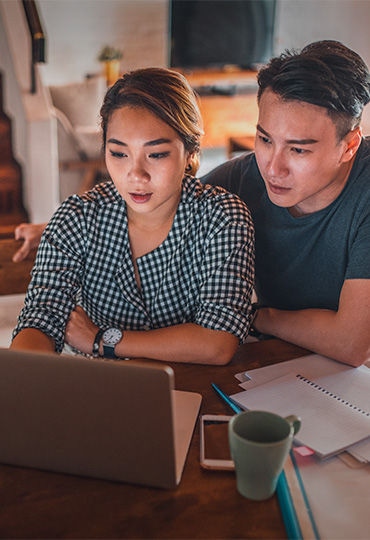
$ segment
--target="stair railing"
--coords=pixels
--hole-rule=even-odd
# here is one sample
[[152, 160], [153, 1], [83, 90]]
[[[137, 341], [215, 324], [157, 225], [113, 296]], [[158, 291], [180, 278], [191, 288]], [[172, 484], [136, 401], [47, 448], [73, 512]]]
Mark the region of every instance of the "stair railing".
[[44, 63], [46, 57], [45, 53], [46, 43], [45, 35], [41, 23], [35, 0], [22, 0], [23, 5], [31, 37], [32, 48], [31, 71], [31, 92], [32, 94], [36, 93], [36, 82], [35, 65], [38, 63]]

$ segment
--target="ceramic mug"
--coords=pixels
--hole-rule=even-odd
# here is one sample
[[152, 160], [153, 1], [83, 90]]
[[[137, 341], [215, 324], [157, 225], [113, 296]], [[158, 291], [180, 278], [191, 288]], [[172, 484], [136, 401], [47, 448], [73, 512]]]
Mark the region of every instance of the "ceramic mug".
[[229, 441], [232, 459], [234, 460], [237, 482], [237, 488], [240, 494], [247, 498], [254, 500], [264, 500], [272, 496], [275, 491], [278, 479], [292, 445], [294, 435], [299, 431], [301, 424], [300, 418], [294, 415], [284, 418], [274, 413], [265, 411], [250, 410], [238, 414], [231, 418], [229, 424]]

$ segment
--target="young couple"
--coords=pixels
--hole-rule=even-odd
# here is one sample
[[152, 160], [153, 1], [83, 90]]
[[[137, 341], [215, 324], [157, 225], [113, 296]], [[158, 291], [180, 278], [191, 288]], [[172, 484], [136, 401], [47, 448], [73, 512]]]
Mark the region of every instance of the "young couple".
[[[255, 152], [227, 162], [202, 179], [203, 187], [195, 178], [194, 159], [199, 149], [199, 126], [195, 146], [183, 125], [194, 120], [195, 105], [189, 87], [179, 101], [180, 114], [173, 118], [168, 92], [153, 73], [162, 73], [163, 79], [180, 77], [167, 70], [141, 70], [125, 76], [108, 93], [101, 112], [106, 161], [113, 182], [99, 186], [83, 198], [75, 196], [64, 203], [49, 224], [42, 239], [25, 305], [11, 347], [35, 347], [33, 332], [41, 333], [39, 345], [61, 350], [65, 333], [66, 341], [79, 350], [91, 354], [99, 327], [117, 326], [116, 355], [209, 363], [227, 363], [252, 326], [254, 331], [275, 336], [356, 367], [370, 358], [370, 142], [362, 137], [360, 122], [363, 109], [370, 99], [370, 74], [359, 55], [335, 41], [323, 41], [310, 44], [300, 52], [286, 52], [258, 72], [258, 118]], [[145, 102], [109, 108], [114, 94], [118, 95], [125, 79], [133, 79], [141, 94], [147, 94], [138, 80], [151, 72], [150, 94], [162, 93], [157, 111]], [[147, 146], [168, 139], [174, 144], [177, 158], [152, 172]], [[131, 190], [131, 164], [148, 183]], [[160, 163], [174, 154], [171, 149], [151, 147]], [[33, 242], [31, 229], [19, 227], [18, 236], [26, 238], [24, 249]], [[257, 310], [250, 308], [251, 291], [254, 284], [258, 298]], [[196, 208], [189, 219], [181, 219], [183, 206]], [[255, 280], [253, 284], [253, 230], [250, 213], [255, 227]], [[222, 186], [245, 201], [248, 209], [237, 198], [209, 185]], [[121, 217], [113, 213], [116, 205], [126, 208]], [[112, 270], [112, 281], [106, 284], [105, 269]], [[107, 205], [109, 218], [100, 214]], [[181, 175], [192, 165], [191, 175]], [[124, 279], [120, 274], [127, 263]], [[44, 325], [45, 310], [49, 327]], [[99, 342], [100, 355], [105, 345]]]

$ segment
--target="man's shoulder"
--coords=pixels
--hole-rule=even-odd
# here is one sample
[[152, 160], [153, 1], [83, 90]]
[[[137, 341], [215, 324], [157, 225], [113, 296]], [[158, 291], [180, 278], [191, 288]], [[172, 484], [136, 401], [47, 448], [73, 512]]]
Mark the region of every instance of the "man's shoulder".
[[215, 185], [221, 185], [218, 180], [222, 181], [224, 179], [228, 177], [239, 177], [243, 173], [248, 170], [255, 165], [255, 158], [254, 153], [248, 153], [228, 160], [213, 169], [202, 177], [201, 180], [203, 183], [207, 183]]
[[201, 182], [221, 186], [231, 193], [235, 193], [243, 200], [249, 203], [249, 197], [254, 185], [258, 186], [262, 186], [263, 182], [259, 172], [254, 153], [249, 153], [232, 159], [217, 167], [201, 178]]

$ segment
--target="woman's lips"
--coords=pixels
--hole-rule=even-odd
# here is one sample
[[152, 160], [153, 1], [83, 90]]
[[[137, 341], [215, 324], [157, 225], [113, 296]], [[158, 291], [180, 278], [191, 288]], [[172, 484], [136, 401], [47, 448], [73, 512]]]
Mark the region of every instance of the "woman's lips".
[[136, 204], [141, 204], [145, 203], [149, 201], [152, 195], [151, 193], [131, 193], [129, 194], [133, 202], [138, 203]]

